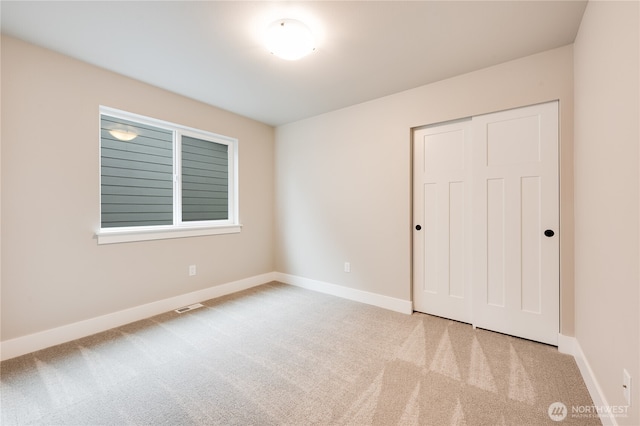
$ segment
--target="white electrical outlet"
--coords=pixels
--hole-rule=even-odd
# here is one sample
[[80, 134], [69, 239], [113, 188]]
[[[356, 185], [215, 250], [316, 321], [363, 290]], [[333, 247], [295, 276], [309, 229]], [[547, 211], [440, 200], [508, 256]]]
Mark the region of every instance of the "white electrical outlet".
[[348, 273], [351, 272], [351, 267], [349, 262], [345, 262], [344, 265], [344, 272]]
[[196, 265], [190, 265], [189, 268], [189, 276], [195, 276], [197, 272], [196, 269]]
[[627, 405], [631, 405], [631, 377], [626, 369], [623, 369], [623, 394], [625, 398]]

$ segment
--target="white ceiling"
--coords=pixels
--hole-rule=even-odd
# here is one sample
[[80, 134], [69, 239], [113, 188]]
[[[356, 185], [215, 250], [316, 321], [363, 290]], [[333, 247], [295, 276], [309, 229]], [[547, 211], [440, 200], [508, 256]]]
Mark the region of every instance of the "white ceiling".
[[[322, 1], [287, 2], [203, 1], [131, 1], [33, 2], [4, 0], [0, 5], [2, 32], [191, 98], [273, 125], [279, 125], [419, 86], [574, 42], [587, 1]], [[270, 54], [261, 44], [257, 34], [269, 23], [283, 17], [301, 19], [318, 32], [320, 41], [315, 52], [299, 61], [285, 61]]]

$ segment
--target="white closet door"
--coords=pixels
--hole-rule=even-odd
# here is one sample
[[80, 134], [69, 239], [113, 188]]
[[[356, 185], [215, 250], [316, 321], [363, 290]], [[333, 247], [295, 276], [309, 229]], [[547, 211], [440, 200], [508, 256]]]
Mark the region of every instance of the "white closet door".
[[448, 123], [414, 131], [414, 184], [413, 293], [415, 310], [473, 324], [479, 327], [550, 344], [557, 345], [559, 325], [559, 260], [558, 109], [557, 102], [539, 105], [475, 117], [470, 120]]
[[466, 322], [471, 321], [471, 300], [469, 282], [470, 241], [469, 236], [471, 198], [468, 177], [470, 162], [470, 120], [419, 129], [414, 132], [414, 219], [414, 288], [414, 310]]
[[550, 344], [557, 345], [559, 326], [559, 254], [558, 111], [557, 102], [539, 105], [475, 117], [473, 121], [473, 292], [473, 321], [476, 326]]

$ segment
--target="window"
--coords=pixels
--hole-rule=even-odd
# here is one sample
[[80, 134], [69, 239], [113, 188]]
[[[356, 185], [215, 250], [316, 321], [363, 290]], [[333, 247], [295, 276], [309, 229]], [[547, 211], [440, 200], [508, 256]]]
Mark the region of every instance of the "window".
[[107, 108], [100, 107], [100, 230], [97, 235], [99, 244], [224, 233], [239, 232], [237, 200], [237, 140], [232, 138]]

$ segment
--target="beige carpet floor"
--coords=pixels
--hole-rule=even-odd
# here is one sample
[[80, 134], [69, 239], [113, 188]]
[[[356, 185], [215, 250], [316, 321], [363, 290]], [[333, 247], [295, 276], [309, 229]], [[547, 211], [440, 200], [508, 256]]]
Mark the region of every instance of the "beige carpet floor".
[[[72, 342], [2, 362], [0, 366], [2, 425], [371, 425], [492, 425], [601, 424], [597, 418], [572, 418], [571, 407], [593, 405], [573, 358], [559, 353], [557, 348], [470, 327], [472, 326], [422, 314], [405, 315], [275, 282], [239, 293], [204, 302], [205, 307], [184, 314], [168, 313]], [[556, 401], [569, 406], [569, 415], [559, 424], [550, 419], [547, 408]]]

